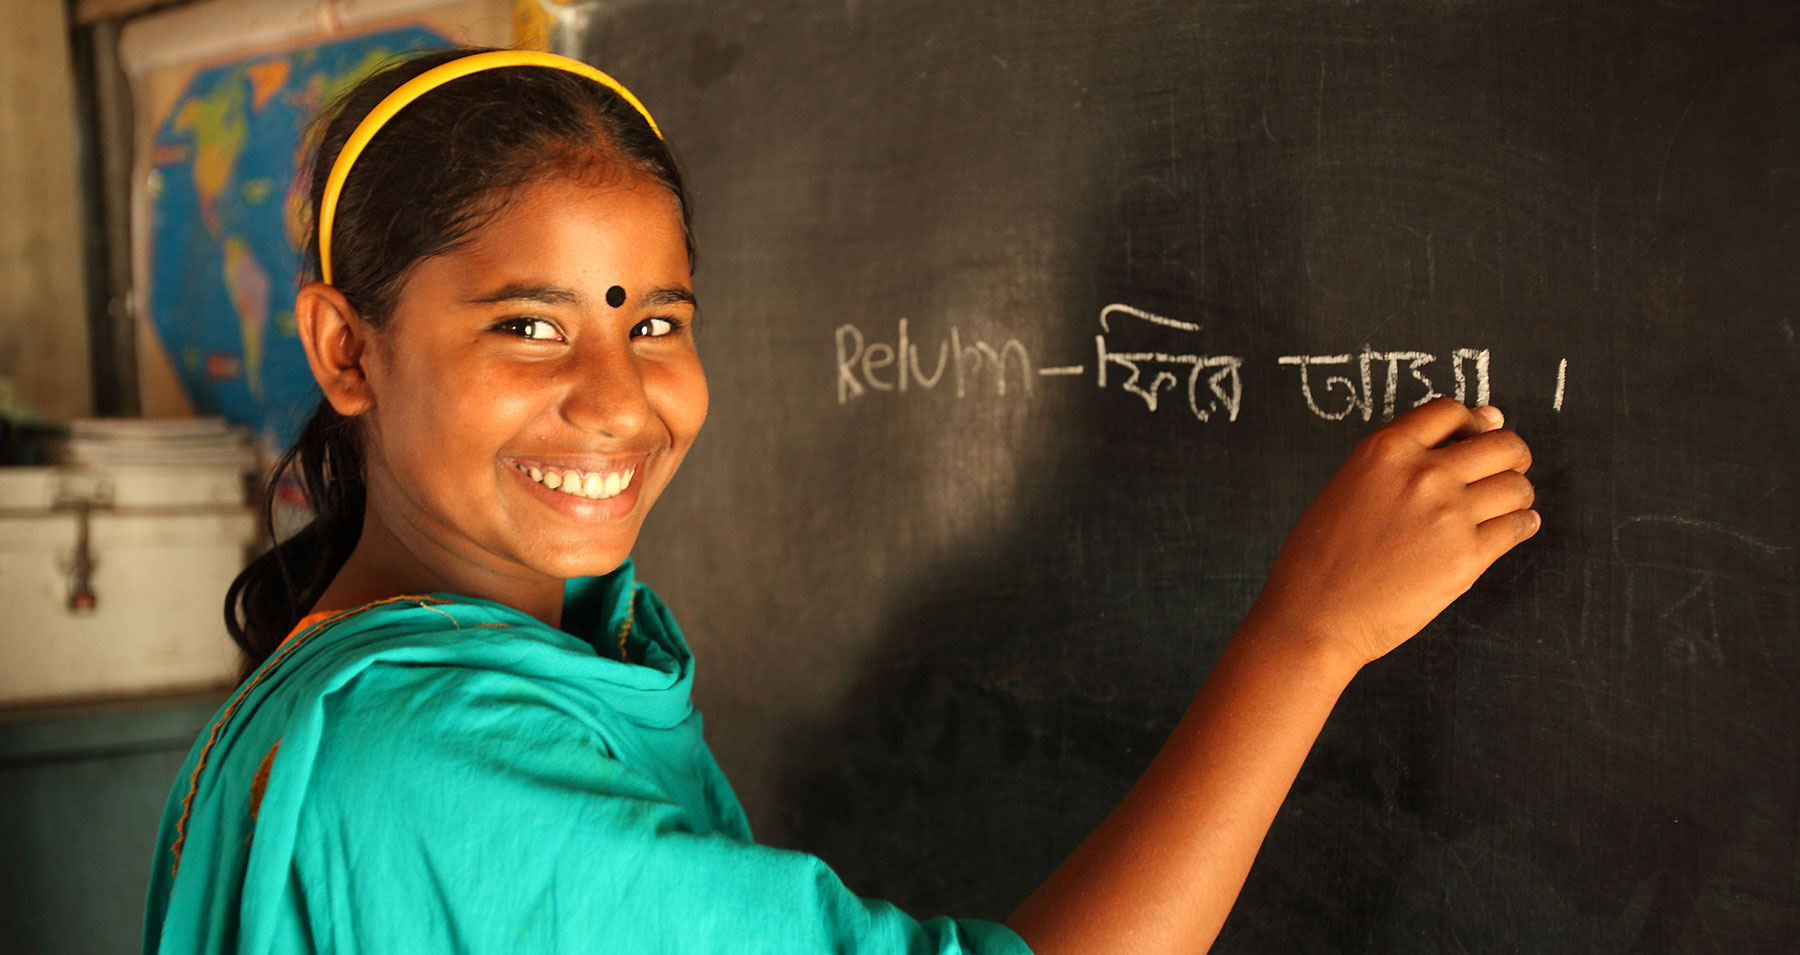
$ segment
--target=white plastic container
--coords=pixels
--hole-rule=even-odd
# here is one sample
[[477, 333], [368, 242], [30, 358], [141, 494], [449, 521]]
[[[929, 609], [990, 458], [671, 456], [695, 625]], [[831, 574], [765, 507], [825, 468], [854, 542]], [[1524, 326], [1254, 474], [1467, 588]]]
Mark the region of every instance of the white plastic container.
[[0, 467], [0, 706], [148, 696], [231, 686], [241, 659], [223, 624], [223, 597], [256, 538], [253, 511], [246, 505], [244, 476], [240, 468], [147, 466], [99, 468]]

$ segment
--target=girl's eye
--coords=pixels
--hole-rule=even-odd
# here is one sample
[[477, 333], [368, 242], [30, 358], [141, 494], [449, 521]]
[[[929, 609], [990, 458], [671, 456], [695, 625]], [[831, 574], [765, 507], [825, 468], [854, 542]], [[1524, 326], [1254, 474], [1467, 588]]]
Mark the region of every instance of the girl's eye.
[[632, 328], [631, 333], [632, 337], [659, 337], [669, 335], [678, 330], [682, 324], [679, 320], [667, 318], [647, 318], [640, 322]]
[[518, 337], [535, 341], [551, 341], [560, 340], [561, 336], [556, 326], [547, 320], [536, 318], [513, 318], [494, 326], [496, 330], [505, 331]]

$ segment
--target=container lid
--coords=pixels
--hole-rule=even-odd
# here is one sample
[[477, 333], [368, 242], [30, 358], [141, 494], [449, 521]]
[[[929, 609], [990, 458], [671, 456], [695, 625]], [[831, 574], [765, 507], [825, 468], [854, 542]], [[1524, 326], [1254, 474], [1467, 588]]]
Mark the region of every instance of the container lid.
[[217, 417], [171, 419], [101, 418], [79, 419], [71, 423], [68, 437], [55, 445], [52, 452], [57, 463], [97, 467], [144, 466], [204, 466], [235, 467], [248, 471], [256, 467], [256, 455], [247, 432]]
[[0, 512], [40, 512], [71, 509], [82, 504], [125, 511], [228, 506], [240, 506], [246, 502], [246, 469], [236, 466], [181, 466], [61, 467], [0, 467]]

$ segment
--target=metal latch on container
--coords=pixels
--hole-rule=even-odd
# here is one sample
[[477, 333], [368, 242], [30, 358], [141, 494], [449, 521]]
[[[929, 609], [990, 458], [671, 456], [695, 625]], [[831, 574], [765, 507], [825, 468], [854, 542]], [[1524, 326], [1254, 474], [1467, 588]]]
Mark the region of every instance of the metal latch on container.
[[97, 564], [91, 545], [90, 520], [91, 512], [96, 509], [110, 509], [113, 505], [113, 489], [110, 482], [103, 480], [68, 481], [59, 486], [52, 507], [53, 511], [74, 513], [77, 521], [77, 537], [74, 552], [60, 564], [68, 577], [69, 585], [66, 607], [71, 613], [84, 614], [93, 612], [98, 604], [92, 583]]

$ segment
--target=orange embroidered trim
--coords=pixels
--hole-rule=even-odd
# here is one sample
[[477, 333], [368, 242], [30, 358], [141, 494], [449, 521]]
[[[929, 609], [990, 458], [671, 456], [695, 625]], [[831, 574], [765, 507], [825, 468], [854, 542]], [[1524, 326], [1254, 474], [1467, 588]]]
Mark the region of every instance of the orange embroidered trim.
[[282, 740], [278, 739], [265, 756], [260, 765], [253, 779], [250, 796], [250, 813], [254, 822], [258, 817], [261, 804], [268, 782], [273, 762]]
[[633, 626], [635, 611], [635, 598], [638, 586], [634, 584], [631, 595], [628, 599], [627, 613], [625, 617], [617, 631], [617, 643], [620, 662], [629, 663], [627, 652], [627, 639]]
[[191, 815], [192, 802], [197, 793], [200, 775], [225, 723], [233, 716], [247, 695], [256, 685], [309, 636], [356, 613], [395, 602], [412, 601], [424, 607], [446, 601], [422, 595], [401, 595], [376, 601], [343, 611], [328, 611], [311, 614], [301, 620], [252, 678], [241, 687], [212, 726], [207, 742], [203, 747], [190, 778], [189, 790], [183, 799], [182, 813], [177, 822], [177, 836], [172, 848], [174, 863], [171, 870], [172, 877], [178, 872], [181, 854], [185, 841], [187, 823]]
[[[289, 635], [283, 640], [283, 644], [296, 635], [310, 628], [313, 624], [327, 619], [344, 611], [338, 610], [322, 610], [303, 616], [290, 631]], [[276, 649], [280, 650], [280, 644]]]

